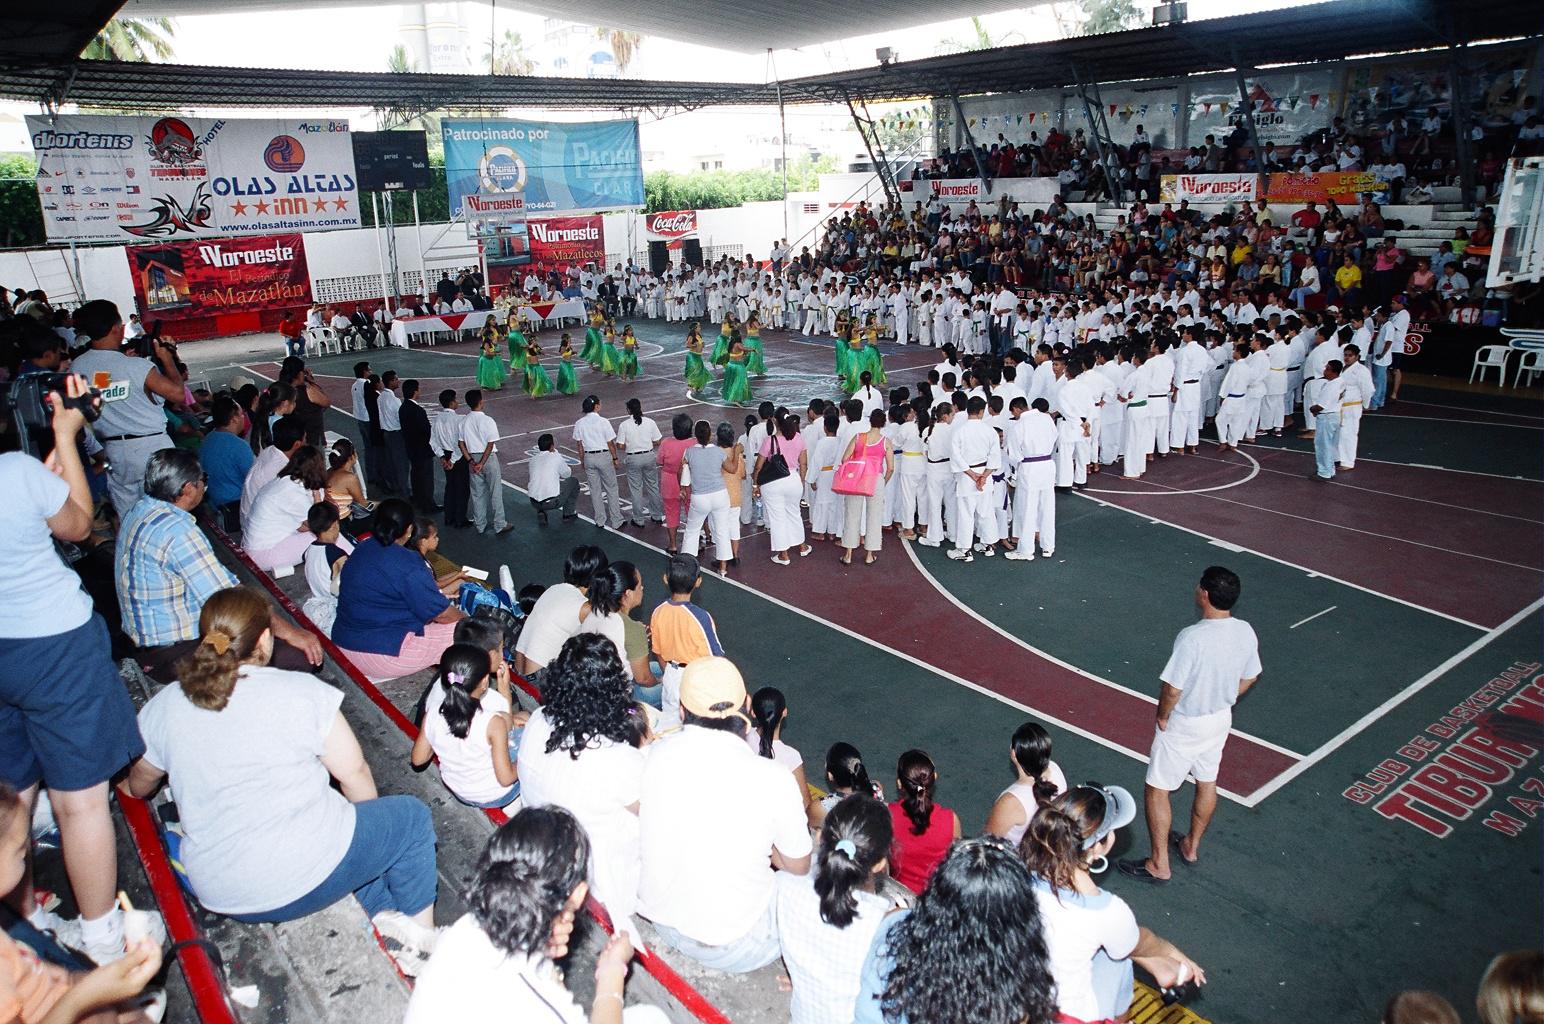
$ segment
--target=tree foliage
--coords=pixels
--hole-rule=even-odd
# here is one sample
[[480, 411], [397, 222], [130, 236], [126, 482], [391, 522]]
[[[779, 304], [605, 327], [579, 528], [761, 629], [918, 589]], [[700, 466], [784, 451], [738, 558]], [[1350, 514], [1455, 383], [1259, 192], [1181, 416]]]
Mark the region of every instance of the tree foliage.
[[167, 60], [173, 55], [174, 49], [171, 40], [175, 30], [169, 18], [162, 17], [147, 18], [113, 18], [87, 45], [80, 56], [91, 59], [147, 62], [153, 59]]
[[1138, 27], [1143, 23], [1143, 16], [1133, 0], [1080, 0], [1081, 23], [1079, 29], [1080, 35], [1092, 35], [1122, 31]]
[[[645, 201], [647, 212], [674, 210], [730, 208], [751, 202], [782, 200], [783, 195], [783, 176], [781, 171], [763, 168], [738, 171], [692, 172], [684, 175], [660, 170], [645, 175]], [[805, 156], [789, 165], [788, 191], [809, 191], [818, 188], [818, 175], [836, 170], [835, 158], [828, 155], [814, 161]]]
[[41, 244], [46, 240], [35, 177], [36, 167], [31, 157], [23, 155], [0, 155], [0, 246], [15, 247]]
[[520, 33], [513, 30], [506, 30], [495, 45], [484, 48], [484, 62], [490, 69], [490, 74], [524, 76], [533, 75], [536, 67], [535, 61], [526, 53], [524, 42]]
[[625, 73], [643, 40], [642, 34], [604, 27], [597, 27], [596, 37], [606, 42], [616, 63], [619, 73]]

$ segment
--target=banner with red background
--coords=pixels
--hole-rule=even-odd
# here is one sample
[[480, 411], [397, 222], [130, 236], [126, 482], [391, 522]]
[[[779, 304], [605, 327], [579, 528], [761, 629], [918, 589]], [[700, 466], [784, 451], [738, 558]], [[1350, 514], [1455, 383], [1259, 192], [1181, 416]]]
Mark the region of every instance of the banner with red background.
[[534, 218], [529, 221], [529, 245], [532, 265], [552, 269], [578, 268], [590, 262], [603, 267], [606, 257], [602, 214], [570, 217]]
[[126, 247], [140, 312], [146, 320], [180, 321], [303, 306], [310, 303], [309, 279], [302, 234], [288, 234], [235, 238], [215, 238]]
[[1311, 202], [1323, 204], [1332, 199], [1339, 204], [1357, 204], [1361, 193], [1387, 193], [1389, 183], [1368, 170], [1352, 172], [1328, 172], [1306, 173], [1283, 172], [1266, 175], [1264, 197], [1271, 204], [1293, 204]]
[[686, 211], [670, 211], [648, 214], [645, 218], [645, 227], [646, 239], [652, 241], [663, 240], [668, 243], [667, 248], [680, 249], [684, 239], [698, 237], [698, 214], [694, 209]]

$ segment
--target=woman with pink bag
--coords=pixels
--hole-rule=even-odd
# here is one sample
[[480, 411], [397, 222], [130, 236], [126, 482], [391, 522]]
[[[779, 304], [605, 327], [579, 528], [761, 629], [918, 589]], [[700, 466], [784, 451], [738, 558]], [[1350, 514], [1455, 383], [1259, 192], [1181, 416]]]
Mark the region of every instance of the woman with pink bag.
[[831, 490], [844, 496], [844, 524], [840, 543], [844, 550], [841, 563], [850, 566], [861, 533], [866, 551], [865, 564], [873, 564], [882, 545], [884, 498], [883, 484], [888, 482], [894, 470], [894, 459], [890, 443], [882, 434], [888, 417], [884, 411], [876, 409], [869, 414], [869, 430], [853, 437], [833, 478]]

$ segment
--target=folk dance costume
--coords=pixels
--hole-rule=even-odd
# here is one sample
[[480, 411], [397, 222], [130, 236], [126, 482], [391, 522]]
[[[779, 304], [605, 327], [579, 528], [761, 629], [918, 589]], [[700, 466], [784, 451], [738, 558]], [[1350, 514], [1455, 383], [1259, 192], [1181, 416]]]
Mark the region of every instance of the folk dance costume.
[[1343, 387], [1341, 407], [1341, 418], [1338, 448], [1338, 464], [1341, 469], [1349, 470], [1355, 467], [1361, 420], [1367, 404], [1371, 401], [1375, 387], [1371, 372], [1361, 358], [1343, 369], [1340, 381]]
[[542, 352], [539, 346], [533, 341], [527, 346], [523, 389], [531, 398], [541, 398], [553, 390], [552, 381], [541, 364], [540, 359]]
[[630, 328], [624, 334], [621, 340], [620, 362], [618, 370], [621, 378], [630, 381], [636, 380], [639, 374], [639, 364], [637, 352], [637, 340]]
[[617, 338], [613, 329], [607, 328], [600, 353], [600, 363], [598, 367], [602, 372], [608, 375], [615, 375], [621, 370], [621, 354], [617, 347]]
[[732, 340], [732, 333], [735, 329], [727, 318], [721, 325], [721, 332], [717, 339], [710, 355], [709, 362], [715, 365], [723, 365], [727, 360]]
[[955, 474], [955, 499], [957, 512], [955, 546], [948, 552], [951, 559], [969, 562], [973, 560], [973, 551], [979, 546], [984, 554], [991, 555], [996, 539], [997, 518], [992, 499], [991, 477], [1002, 470], [1002, 452], [996, 431], [979, 416], [955, 425], [951, 439], [951, 467]]
[[525, 352], [528, 344], [528, 340], [524, 333], [516, 327], [511, 326], [508, 331], [506, 340], [509, 352], [509, 362], [511, 374], [523, 371], [525, 360]]
[[747, 354], [746, 365], [748, 375], [765, 376], [767, 371], [764, 359], [764, 352], [763, 343], [760, 337], [760, 324], [753, 321], [748, 324], [745, 336], [743, 340], [743, 346]]
[[742, 403], [752, 400], [752, 393], [748, 382], [747, 357], [743, 350], [728, 355], [725, 362], [725, 372], [723, 386], [723, 397], [726, 402]]
[[1058, 444], [1059, 430], [1048, 414], [1031, 409], [1009, 424], [1005, 432], [1008, 458], [1015, 475], [1012, 533], [1018, 545], [1005, 556], [1014, 560], [1033, 560], [1037, 535], [1043, 557], [1053, 555], [1055, 546], [1055, 483], [1054, 452]]
[[507, 378], [506, 369], [495, 342], [489, 340], [484, 343], [476, 367], [476, 378], [479, 388], [486, 390], [496, 390], [501, 389]]
[[573, 362], [575, 353], [570, 342], [565, 340], [561, 345], [559, 355], [560, 360], [555, 391], [560, 394], [569, 396], [577, 393], [578, 388], [576, 371]]
[[684, 376], [690, 390], [696, 392], [703, 391], [713, 379], [713, 375], [708, 369], [702, 354], [704, 345], [699, 332], [694, 326], [686, 339], [686, 355]]

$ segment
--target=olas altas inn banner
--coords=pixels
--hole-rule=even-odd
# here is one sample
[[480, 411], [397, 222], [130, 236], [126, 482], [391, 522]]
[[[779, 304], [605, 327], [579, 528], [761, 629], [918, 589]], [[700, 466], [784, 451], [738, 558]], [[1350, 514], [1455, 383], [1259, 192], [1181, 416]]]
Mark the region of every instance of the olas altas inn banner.
[[126, 252], [133, 278], [138, 306], [147, 320], [183, 320], [307, 305], [310, 300], [309, 280], [302, 235], [295, 233], [270, 236], [177, 242], [127, 247]]
[[26, 119], [37, 161], [37, 187], [49, 241], [138, 241], [250, 235], [359, 226], [359, 205], [349, 124], [343, 120], [285, 119], [239, 120], [182, 117], [63, 115], [55, 119], [31, 116]]

